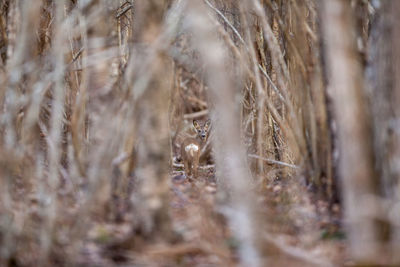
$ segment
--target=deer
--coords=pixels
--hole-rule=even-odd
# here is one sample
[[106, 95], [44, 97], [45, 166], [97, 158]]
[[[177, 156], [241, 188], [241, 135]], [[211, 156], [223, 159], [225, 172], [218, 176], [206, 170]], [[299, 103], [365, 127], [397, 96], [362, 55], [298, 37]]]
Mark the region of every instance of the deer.
[[211, 123], [210, 119], [206, 120], [203, 124], [196, 120], [193, 120], [193, 126], [196, 131], [196, 138], [191, 137], [185, 138], [181, 145], [181, 156], [184, 166], [184, 170], [187, 177], [197, 177], [199, 162], [200, 157], [202, 149], [207, 141]]

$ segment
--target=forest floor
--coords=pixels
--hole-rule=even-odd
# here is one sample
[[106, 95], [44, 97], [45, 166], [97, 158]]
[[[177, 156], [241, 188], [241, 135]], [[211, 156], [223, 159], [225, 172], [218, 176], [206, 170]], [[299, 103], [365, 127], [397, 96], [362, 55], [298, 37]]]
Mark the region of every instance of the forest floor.
[[[132, 227], [127, 220], [94, 224], [89, 233], [90, 240], [85, 246], [85, 250], [79, 261], [84, 265], [107, 266], [236, 266], [239, 260], [237, 251], [238, 243], [233, 237], [225, 215], [229, 214], [229, 209], [218, 204], [220, 193], [216, 183], [213, 168], [206, 170], [202, 170], [198, 178], [193, 180], [187, 179], [181, 171], [175, 171], [170, 175], [171, 181], [170, 185], [171, 195], [170, 200], [172, 224], [173, 229], [180, 236], [178, 241], [173, 245], [164, 243], [162, 240], [150, 242], [143, 240], [139, 243], [140, 249], [133, 253], [131, 249], [124, 249], [125, 238], [130, 234]], [[275, 180], [264, 182], [265, 190], [258, 199], [260, 208], [260, 217], [267, 221], [264, 229], [257, 229], [256, 233], [266, 240], [268, 245], [265, 249], [267, 260], [275, 266], [338, 266], [346, 264], [345, 259], [345, 253], [344, 236], [340, 228], [339, 207], [334, 207], [337, 211], [337, 217], [328, 216], [328, 204], [322, 201], [312, 200], [305, 188], [292, 181]], [[129, 218], [130, 214], [125, 214], [124, 218]]]

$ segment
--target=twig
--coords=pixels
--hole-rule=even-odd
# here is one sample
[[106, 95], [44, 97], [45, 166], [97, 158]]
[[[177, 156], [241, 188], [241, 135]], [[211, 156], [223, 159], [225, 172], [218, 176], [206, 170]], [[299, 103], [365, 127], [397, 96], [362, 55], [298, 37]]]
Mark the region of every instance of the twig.
[[172, 163], [172, 166], [178, 168], [182, 168], [185, 166], [183, 164], [179, 163]]
[[123, 153], [119, 155], [112, 160], [112, 166], [117, 166], [124, 162], [128, 159], [130, 155], [128, 153], [124, 152]]
[[[214, 164], [210, 164], [208, 165], [200, 166], [197, 168], [204, 170], [212, 169], [216, 167], [215, 166]], [[183, 168], [184, 166], [184, 164], [180, 163], [172, 163], [172, 166], [175, 168]]]
[[206, 170], [215, 168], [215, 165], [214, 164], [210, 164], [210, 165], [199, 166], [200, 169], [202, 169]]
[[304, 262], [305, 263], [310, 263], [314, 265], [321, 266], [333, 266], [333, 264], [327, 260], [323, 258], [321, 258], [314, 256], [308, 251], [303, 250], [299, 248], [287, 245], [283, 241], [276, 238], [267, 233], [264, 233], [264, 238], [273, 245], [275, 246], [282, 252], [289, 256]]
[[76, 61], [78, 58], [82, 53], [84, 49], [82, 46], [79, 51], [74, 55], [72, 60], [71, 60], [70, 64]]
[[296, 165], [283, 162], [266, 158], [253, 154], [248, 154], [248, 157], [262, 160], [267, 162], [267, 163], [279, 165], [287, 167], [290, 167], [295, 169], [299, 169], [300, 167]]
[[[131, 3], [130, 3], [119, 12], [117, 14], [115, 17], [117, 19], [118, 19], [133, 7]], [[128, 3], [129, 2], [125, 2], [122, 6]]]
[[206, 109], [201, 111], [188, 114], [186, 114], [184, 115], [184, 119], [192, 119], [207, 115], [209, 111], [207, 110], [209, 109]]
[[241, 42], [242, 44], [246, 45], [244, 40], [240, 34], [237, 30], [221, 12], [211, 4], [208, 0], [204, 0], [207, 5], [217, 13], [232, 30], [237, 36]]

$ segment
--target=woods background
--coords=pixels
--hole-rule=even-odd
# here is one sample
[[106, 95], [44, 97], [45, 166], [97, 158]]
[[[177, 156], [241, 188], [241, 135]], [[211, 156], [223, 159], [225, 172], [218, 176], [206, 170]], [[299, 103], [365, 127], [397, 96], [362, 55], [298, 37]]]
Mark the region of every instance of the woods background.
[[[400, 262], [400, 117], [400, 1], [376, 0], [250, 0], [246, 1], [200, 0], [196, 1], [174, 0], [0, 0], [0, 266], [7, 266], [378, 266], [399, 266]], [[192, 182], [185, 180], [179, 147], [183, 139], [191, 134], [192, 119], [212, 120], [211, 135], [202, 157], [199, 177]]]

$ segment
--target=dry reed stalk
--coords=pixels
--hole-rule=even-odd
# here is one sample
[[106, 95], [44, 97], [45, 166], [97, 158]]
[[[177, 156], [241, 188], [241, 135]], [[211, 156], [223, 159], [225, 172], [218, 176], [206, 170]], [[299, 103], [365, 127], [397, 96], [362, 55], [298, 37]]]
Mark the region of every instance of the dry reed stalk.
[[[256, 122], [256, 130], [255, 137], [256, 143], [255, 145], [258, 156], [257, 166], [257, 170], [259, 174], [263, 174], [264, 170], [264, 165], [262, 160], [260, 159], [264, 157], [264, 148], [265, 144], [264, 137], [264, 125], [265, 121], [264, 116], [264, 110], [266, 98], [266, 94], [263, 87], [258, 69], [258, 64], [255, 50], [253, 45], [248, 45], [250, 53], [249, 52], [249, 57], [252, 62], [253, 67], [253, 71], [255, 75], [255, 84], [257, 95], [256, 94], [257, 103], [255, 104], [256, 108], [257, 115]], [[246, 21], [247, 17], [246, 19], [242, 14], [242, 19], [244, 26], [246, 30], [246, 37], [247, 43], [251, 43], [252, 38], [249, 25], [250, 21]], [[248, 12], [249, 7], [247, 3], [244, 9], [242, 6], [241, 10]], [[244, 14], [244, 12], [241, 13]]]
[[49, 166], [48, 183], [49, 185], [50, 205], [48, 209], [47, 215], [49, 234], [48, 240], [44, 246], [44, 249], [47, 253], [52, 245], [53, 235], [58, 206], [57, 192], [60, 182], [60, 175], [61, 160], [63, 133], [63, 125], [65, 97], [64, 70], [65, 66], [64, 59], [64, 55], [66, 52], [65, 42], [63, 33], [64, 31], [65, 23], [63, 26], [64, 10], [65, 1], [57, 1], [55, 8], [55, 29], [54, 44], [52, 54], [54, 61], [54, 80], [53, 100], [51, 104], [51, 116], [50, 121], [48, 158]]
[[[317, 265], [330, 265], [329, 261], [307, 256], [308, 251], [258, 235], [258, 231], [293, 227], [299, 240], [313, 230], [314, 244], [321, 244], [317, 238], [320, 216], [295, 201], [307, 201], [316, 195], [324, 200], [326, 191], [331, 201], [334, 195], [332, 166], [330, 117], [328, 112], [322, 55], [318, 13], [318, 1], [221, 1], [145, 0], [95, 1], [5, 0], [0, 3], [0, 82], [1, 86], [0, 145], [0, 219], [1, 265], [55, 265], [65, 263], [71, 265], [120, 265], [116, 259], [125, 260], [124, 264], [160, 264], [165, 258], [171, 265], [206, 259], [225, 265], [235, 264], [236, 252], [242, 265], [257, 266], [267, 262], [274, 264], [286, 257]], [[214, 122], [214, 155], [204, 148], [205, 163], [200, 169], [205, 182], [195, 181], [189, 193], [175, 188], [185, 205], [196, 203], [186, 219], [171, 217], [178, 212], [171, 206], [169, 173], [178, 174], [181, 167], [177, 149], [191, 119], [211, 116]], [[362, 15], [368, 5], [352, 0], [355, 10], [362, 9], [357, 25], [363, 45], [368, 38], [368, 18]], [[218, 197], [228, 196], [222, 205], [215, 205], [206, 191], [214, 178], [213, 170], [217, 171]], [[275, 213], [270, 217], [268, 212], [283, 209], [299, 214], [302, 207], [312, 220]], [[194, 231], [184, 230], [178, 240], [174, 234], [174, 223], [190, 226]], [[328, 55], [334, 50], [342, 59], [345, 52], [333, 42], [328, 42]], [[113, 225], [114, 233], [96, 229], [105, 224]], [[350, 184], [345, 194], [357, 193], [359, 189]], [[305, 179], [315, 192], [310, 192], [300, 183]], [[199, 236], [195, 247], [192, 239], [184, 239], [194, 233]], [[231, 239], [240, 243], [237, 248], [229, 243]], [[391, 216], [389, 221], [396, 227], [396, 217]], [[369, 217], [354, 213], [357, 220]], [[328, 33], [336, 24], [327, 24]], [[218, 213], [219, 209], [226, 211], [225, 217]], [[233, 231], [226, 229], [225, 218]], [[342, 124], [343, 117], [338, 114], [338, 123]], [[359, 143], [369, 140], [362, 135]], [[298, 247], [310, 244], [298, 242]], [[128, 233], [121, 239], [120, 232]], [[357, 84], [358, 93], [363, 85]], [[168, 249], [171, 241], [177, 242]]]
[[267, 103], [268, 108], [277, 121], [280, 126], [283, 125], [282, 121], [290, 127], [281, 128], [281, 130], [289, 129], [290, 131], [286, 132], [287, 142], [295, 142], [288, 146], [292, 148], [296, 148], [293, 152], [297, 160], [302, 160], [300, 156], [302, 154], [306, 151], [306, 145], [297, 116], [294, 110], [295, 107], [291, 100], [292, 96], [288, 87], [290, 81], [290, 77], [287, 65], [283, 58], [283, 53], [276, 37], [272, 29], [267, 20], [267, 17], [259, 1], [252, 1], [252, 8], [257, 15], [261, 22], [264, 35], [271, 51], [271, 60], [273, 69], [277, 76], [277, 81], [283, 96], [286, 101], [283, 102], [286, 109], [287, 109], [287, 121], [280, 118], [281, 115], [286, 119], [286, 114], [278, 115], [274, 110], [273, 106]]

